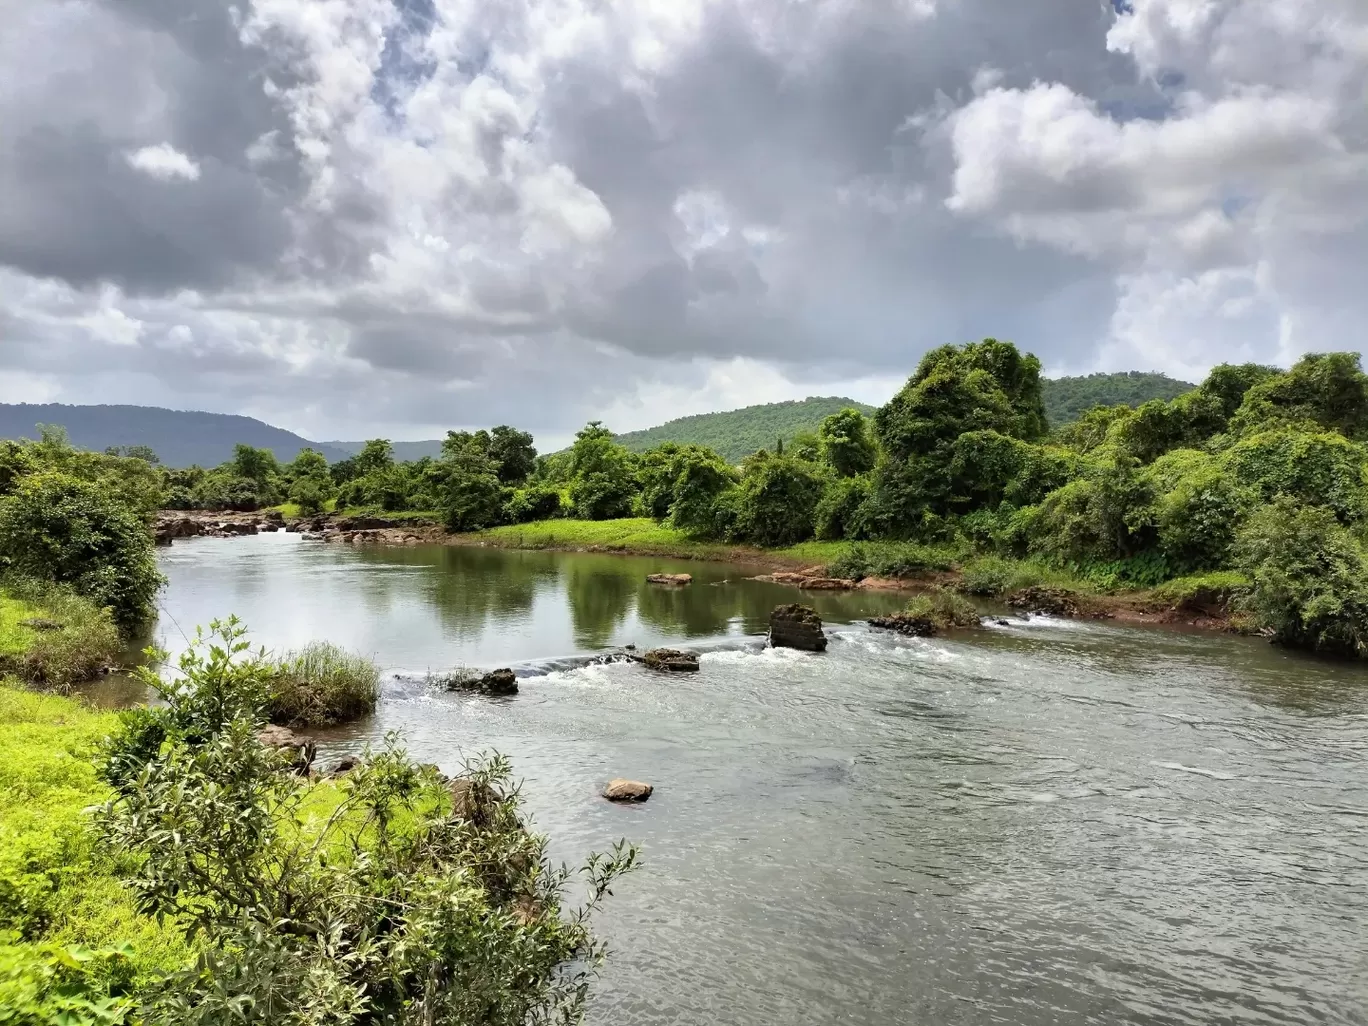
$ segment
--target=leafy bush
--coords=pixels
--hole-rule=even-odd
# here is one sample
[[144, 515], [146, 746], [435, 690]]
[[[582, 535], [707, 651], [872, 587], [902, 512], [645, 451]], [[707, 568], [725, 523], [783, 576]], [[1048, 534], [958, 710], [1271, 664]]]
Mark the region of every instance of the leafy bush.
[[908, 578], [953, 568], [954, 560], [946, 550], [910, 543], [879, 543], [867, 544], [857, 543], [851, 545], [838, 559], [827, 566], [828, 576], [851, 580], [861, 580], [868, 577]]
[[1306, 354], [1287, 372], [1264, 378], [1249, 388], [1230, 423], [1231, 430], [1238, 435], [1284, 426], [1304, 427], [1309, 423], [1356, 440], [1368, 436], [1368, 378], [1360, 369], [1361, 356], [1356, 351], [1322, 354]]
[[839, 477], [828, 482], [814, 512], [814, 533], [819, 540], [862, 539], [867, 537], [867, 529], [861, 518], [862, 507], [869, 499], [872, 492], [872, 482], [867, 474], [853, 477]]
[[866, 418], [858, 409], [848, 407], [823, 419], [818, 430], [820, 458], [840, 477], [853, 477], [866, 473], [873, 468], [877, 454], [877, 446]]
[[1258, 433], [1239, 440], [1222, 457], [1223, 463], [1240, 482], [1258, 491], [1265, 503], [1280, 494], [1289, 495], [1308, 505], [1332, 508], [1342, 521], [1349, 522], [1368, 516], [1368, 487], [1364, 483], [1363, 467], [1368, 458], [1368, 449], [1334, 432], [1309, 433], [1295, 428], [1284, 427]]
[[634, 496], [634, 457], [627, 449], [613, 441], [612, 433], [595, 420], [578, 432], [571, 448], [568, 470], [570, 478], [570, 497], [576, 516], [583, 519], [600, 520], [620, 518], [630, 514]]
[[787, 456], [766, 456], [749, 463], [741, 485], [742, 497], [740, 530], [748, 540], [765, 547], [781, 547], [795, 544], [812, 537], [814, 514], [822, 493], [824, 481], [822, 470], [812, 463]]
[[1258, 499], [1249, 488], [1244, 487], [1211, 456], [1194, 450], [1175, 450], [1158, 459], [1147, 472], [1147, 477], [1157, 496], [1154, 503], [1154, 517], [1160, 551], [1171, 566], [1180, 572], [1189, 573], [1226, 565], [1237, 530], [1245, 515]]
[[926, 619], [940, 629], [978, 627], [982, 621], [976, 606], [961, 595], [947, 588], [937, 587], [914, 597], [905, 608], [904, 615], [914, 618]]
[[0, 500], [0, 564], [22, 575], [69, 585], [98, 605], [111, 607], [115, 623], [126, 632], [149, 621], [154, 614], [155, 593], [163, 581], [156, 565], [152, 536], [147, 523], [129, 507], [90, 483], [56, 473], [42, 473], [21, 479], [14, 492]]
[[1146, 548], [1152, 539], [1152, 490], [1146, 478], [1138, 473], [1134, 460], [1123, 455], [1113, 455], [1095, 463], [1081, 476], [1046, 496], [1031, 524], [1031, 549], [1060, 561], [1111, 560], [1128, 557]]
[[1178, 608], [1205, 609], [1216, 607], [1227, 607], [1246, 592], [1251, 583], [1251, 578], [1238, 571], [1222, 570], [1208, 573], [1191, 575], [1170, 580], [1153, 589], [1153, 597], [1159, 601]]
[[969, 594], [993, 597], [1003, 597], [1027, 588], [1044, 588], [1053, 590], [1076, 591], [1084, 590], [1086, 583], [1067, 571], [1038, 560], [1023, 560], [995, 555], [984, 555], [966, 562], [961, 569], [962, 575], [960, 587]]
[[350, 721], [373, 712], [379, 696], [380, 671], [372, 660], [346, 651], [330, 642], [312, 642], [300, 651], [288, 653], [280, 659], [272, 676], [271, 696], [267, 708], [268, 718], [274, 723], [296, 727], [327, 726]]
[[1288, 646], [1357, 657], [1368, 654], [1368, 559], [1361, 544], [1339, 523], [1334, 511], [1323, 507], [1304, 506], [1285, 494], [1254, 513], [1241, 531], [1236, 546], [1237, 564], [1253, 582], [1245, 601], [1258, 625], [1270, 631], [1275, 641]]
[[61, 586], [31, 579], [12, 577], [0, 582], [0, 674], [9, 673], [24, 681], [62, 692], [74, 684], [90, 679], [109, 666], [121, 651], [120, 636], [109, 611]]
[[523, 523], [554, 518], [563, 514], [560, 492], [553, 487], [545, 485], [530, 485], [514, 490], [504, 502], [502, 514], [502, 519], [509, 523]]
[[289, 758], [264, 747], [257, 737], [270, 669], [248, 650], [238, 623], [215, 624], [181, 659], [179, 679], [169, 684], [145, 675], [166, 701], [167, 739], [149, 760], [121, 765], [112, 778], [131, 781], [105, 806], [100, 818], [109, 845], [137, 856], [142, 868], [133, 885], [146, 909], [182, 920], [203, 939], [199, 963], [146, 993], [142, 1012], [148, 1024], [231, 1021], [245, 1009], [258, 1021], [286, 1026], [351, 1022], [482, 1024], [575, 1021], [604, 952], [588, 923], [615, 879], [634, 864], [636, 851], [620, 844], [610, 856], [591, 856], [586, 866], [588, 906], [566, 914], [561, 899], [570, 873], [548, 863], [545, 839], [524, 829], [508, 765], [498, 756], [475, 765], [453, 782], [411, 761], [392, 739], [337, 785], [312, 785], [284, 769]]
[[17, 944], [0, 934], [0, 1022], [25, 1026], [117, 1026], [128, 1021], [135, 1007], [127, 967], [132, 949], [127, 945], [97, 951], [78, 945], [37, 945]]

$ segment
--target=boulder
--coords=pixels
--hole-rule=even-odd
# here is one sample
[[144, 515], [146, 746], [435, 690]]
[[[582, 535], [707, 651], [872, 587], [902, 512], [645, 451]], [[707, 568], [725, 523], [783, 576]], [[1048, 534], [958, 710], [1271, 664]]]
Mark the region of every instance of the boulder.
[[1065, 590], [1031, 586], [1017, 591], [1007, 598], [1006, 602], [1009, 607], [1027, 612], [1055, 616], [1073, 617], [1079, 614], [1079, 608], [1073, 593]]
[[665, 648], [650, 650], [640, 657], [632, 656], [651, 669], [670, 672], [695, 672], [699, 670], [699, 656], [695, 653]]
[[805, 651], [822, 652], [827, 648], [827, 640], [822, 629], [822, 621], [816, 612], [809, 607], [796, 604], [787, 604], [775, 608], [770, 617], [769, 643], [773, 647], [787, 647]]
[[292, 769], [301, 776], [308, 774], [316, 754], [316, 746], [314, 741], [282, 726], [268, 725], [259, 730], [258, 738], [264, 746], [279, 750], [293, 752], [295, 757]]
[[511, 669], [504, 668], [491, 671], [480, 677], [478, 683], [479, 690], [491, 694], [505, 695], [518, 693], [518, 686], [516, 677]]
[[647, 783], [618, 778], [607, 783], [602, 792], [603, 797], [612, 802], [633, 803], [647, 801], [653, 792], [653, 786]]
[[939, 627], [930, 617], [910, 615], [906, 613], [895, 613], [890, 615], [871, 617], [867, 622], [874, 627], [893, 631], [911, 637], [932, 637], [938, 633]]
[[649, 583], [680, 586], [681, 585], [689, 585], [692, 581], [692, 576], [686, 573], [676, 574], [662, 574], [649, 574], [646, 579]]

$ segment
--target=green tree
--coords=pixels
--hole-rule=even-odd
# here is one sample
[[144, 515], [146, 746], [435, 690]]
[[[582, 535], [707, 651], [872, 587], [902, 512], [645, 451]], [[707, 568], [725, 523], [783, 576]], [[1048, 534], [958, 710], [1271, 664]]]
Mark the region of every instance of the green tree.
[[489, 453], [488, 435], [482, 432], [474, 434], [449, 432], [447, 440], [443, 443], [441, 499], [445, 523], [448, 530], [460, 532], [478, 530], [497, 524], [502, 514], [505, 496], [497, 474], [498, 465]]
[[110, 610], [121, 629], [129, 632], [149, 622], [155, 614], [155, 595], [163, 580], [156, 566], [152, 535], [145, 521], [136, 511], [99, 486], [61, 473], [47, 472], [21, 478], [18, 487], [0, 501], [0, 565], [24, 575], [65, 584]]
[[532, 473], [536, 465], [537, 453], [531, 433], [520, 431], [506, 425], [500, 425], [492, 429], [489, 454], [497, 464], [499, 481], [506, 485], [518, 485], [524, 483]]
[[1284, 494], [1254, 513], [1240, 534], [1236, 546], [1237, 564], [1254, 583], [1246, 601], [1258, 624], [1272, 631], [1274, 640], [1288, 646], [1361, 658], [1368, 653], [1368, 562], [1362, 546], [1330, 509], [1304, 505]]
[[1178, 449], [1161, 457], [1144, 473], [1154, 494], [1154, 519], [1159, 550], [1176, 573], [1186, 574], [1226, 567], [1238, 528], [1259, 498], [1254, 491], [1244, 486], [1211, 455], [1196, 450]]
[[699, 536], [709, 536], [715, 527], [714, 507], [718, 496], [736, 485], [736, 472], [712, 450], [696, 446], [686, 446], [679, 453], [671, 492], [670, 521], [674, 527]]
[[863, 519], [864, 506], [869, 501], [873, 486], [869, 474], [851, 477], [838, 477], [828, 481], [814, 512], [814, 534], [820, 540], [861, 540], [867, 537], [867, 527]]
[[1346, 523], [1368, 516], [1368, 488], [1364, 481], [1364, 467], [1368, 460], [1368, 448], [1334, 432], [1310, 432], [1291, 427], [1280, 427], [1244, 437], [1222, 455], [1222, 461], [1241, 484], [1255, 488], [1265, 503], [1280, 494], [1291, 495], [1307, 505], [1329, 507]]
[[749, 540], [762, 546], [777, 547], [792, 545], [812, 537], [814, 529], [814, 515], [823, 492], [824, 478], [820, 468], [810, 462], [785, 455], [775, 455], [749, 461], [741, 486], [741, 515], [740, 532]]
[[577, 516], [583, 519], [600, 520], [619, 518], [630, 514], [635, 493], [634, 480], [634, 458], [628, 450], [614, 441], [612, 433], [595, 420], [578, 432], [570, 451], [569, 469], [571, 502]]
[[1336, 431], [1352, 439], [1368, 437], [1368, 377], [1361, 371], [1359, 354], [1348, 352], [1306, 355], [1287, 372], [1266, 378], [1249, 388], [1239, 409], [1231, 420], [1231, 430], [1237, 435], [1284, 425], [1302, 425], [1311, 421], [1326, 430]]
[[264, 488], [269, 486], [280, 473], [280, 467], [274, 454], [270, 449], [254, 447], [240, 443], [234, 446], [234, 455], [229, 464], [232, 473], [236, 476], [252, 480]]
[[1199, 388], [1202, 392], [1215, 398], [1220, 403], [1222, 414], [1227, 421], [1232, 417], [1242, 404], [1246, 395], [1254, 386], [1279, 375], [1279, 368], [1251, 363], [1238, 365], [1224, 364], [1215, 366]]
[[873, 468], [877, 453], [877, 447], [872, 437], [867, 420], [861, 412], [853, 408], [846, 408], [822, 420], [818, 431], [821, 458], [839, 477], [853, 477], [867, 472]]

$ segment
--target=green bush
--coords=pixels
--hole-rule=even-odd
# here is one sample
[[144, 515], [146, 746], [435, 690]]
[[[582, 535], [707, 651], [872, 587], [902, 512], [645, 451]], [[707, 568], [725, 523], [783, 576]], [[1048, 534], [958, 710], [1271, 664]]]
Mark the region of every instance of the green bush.
[[861, 519], [861, 512], [872, 492], [872, 482], [868, 475], [835, 478], [827, 483], [814, 512], [814, 533], [819, 540], [859, 540], [867, 537], [866, 526]]
[[116, 624], [125, 632], [149, 622], [155, 613], [154, 600], [162, 578], [157, 568], [151, 532], [146, 522], [134, 511], [93, 484], [61, 474], [45, 473], [22, 478], [14, 491], [0, 500], [0, 564], [23, 576], [65, 584], [100, 605], [110, 607]]
[[271, 722], [294, 727], [328, 726], [351, 721], [374, 711], [379, 695], [380, 671], [373, 661], [345, 650], [331, 643], [317, 641], [296, 652], [288, 653], [277, 662], [273, 672], [267, 714]]
[[1161, 602], [1179, 608], [1204, 609], [1229, 606], [1246, 592], [1252, 582], [1250, 578], [1239, 571], [1222, 570], [1208, 573], [1185, 576], [1168, 581], [1154, 589], [1153, 596]]
[[1334, 432], [1309, 433], [1295, 428], [1284, 427], [1252, 435], [1238, 441], [1223, 455], [1222, 462], [1240, 483], [1257, 490], [1263, 501], [1267, 502], [1280, 494], [1292, 496], [1304, 504], [1331, 508], [1343, 522], [1352, 522], [1368, 515], [1368, 489], [1364, 481], [1364, 466], [1368, 458], [1368, 449]]
[[530, 485], [517, 489], [504, 501], [502, 519], [509, 523], [524, 523], [555, 518], [561, 516], [563, 511], [560, 492], [553, 487], [545, 485]]
[[904, 610], [904, 616], [927, 620], [940, 629], [979, 627], [981, 620], [980, 614], [972, 602], [952, 590], [940, 586], [913, 597]]
[[507, 763], [497, 756], [474, 765], [454, 781], [411, 761], [392, 738], [337, 784], [314, 785], [285, 769], [291, 757], [265, 747], [257, 738], [270, 667], [249, 653], [239, 624], [215, 624], [181, 657], [179, 678], [171, 685], [144, 674], [165, 700], [166, 739], [149, 759], [128, 758], [112, 777], [127, 781], [99, 816], [107, 846], [137, 859], [141, 868], [132, 883], [144, 908], [186, 924], [202, 941], [197, 965], [143, 991], [140, 1013], [149, 1026], [236, 1021], [248, 1009], [253, 1021], [282, 1026], [341, 1022], [476, 1024], [576, 1021], [605, 950], [590, 930], [590, 919], [616, 878], [634, 864], [636, 851], [620, 844], [610, 856], [591, 856], [585, 868], [589, 904], [571, 912], [562, 907], [569, 871], [548, 862], [545, 839], [526, 830]]
[[856, 543], [849, 546], [841, 556], [827, 567], [828, 576], [851, 580], [861, 580], [868, 577], [909, 578], [952, 569], [955, 559], [945, 550], [912, 543]]
[[0, 934], [0, 1022], [24, 1026], [118, 1026], [129, 1021], [137, 1003], [130, 993], [132, 982], [127, 968], [131, 949], [128, 945], [97, 951], [78, 945], [37, 945], [13, 943]]
[[635, 458], [626, 448], [614, 442], [612, 433], [595, 420], [577, 433], [575, 443], [571, 446], [568, 468], [571, 501], [576, 516], [582, 519], [601, 520], [621, 518], [630, 515], [635, 495]]
[[120, 637], [110, 611], [58, 584], [13, 577], [0, 581], [0, 674], [11, 674], [28, 683], [64, 693], [73, 684], [91, 679], [111, 664], [121, 651]]
[[853, 477], [864, 474], [873, 468], [877, 454], [877, 447], [867, 420], [862, 412], [854, 408], [846, 408], [823, 419], [818, 430], [820, 458], [840, 477]]
[[1236, 546], [1237, 565], [1253, 581], [1245, 601], [1257, 624], [1271, 633], [1274, 640], [1287, 646], [1362, 658], [1368, 651], [1368, 559], [1361, 544], [1338, 520], [1332, 509], [1302, 505], [1289, 496], [1281, 496], [1254, 513], [1241, 531]]
[[1126, 558], [1145, 549], [1153, 540], [1153, 492], [1148, 480], [1139, 473], [1134, 460], [1123, 455], [1112, 455], [1091, 465], [1083, 475], [1046, 496], [1032, 520], [1030, 549], [1059, 561], [1107, 561]]
[[1257, 494], [1243, 486], [1210, 455], [1194, 450], [1175, 450], [1158, 459], [1148, 470], [1146, 475], [1155, 494], [1154, 515], [1159, 550], [1171, 566], [1180, 573], [1190, 573], [1217, 568], [1226, 564], [1237, 531], [1244, 517], [1257, 502]]
[[960, 587], [969, 594], [991, 597], [1004, 597], [1026, 588], [1045, 588], [1053, 590], [1078, 591], [1086, 590], [1089, 583], [1066, 571], [1039, 560], [1025, 560], [995, 555], [983, 555], [966, 562], [961, 569], [962, 575]]
[[767, 547], [782, 547], [792, 545], [813, 537], [815, 511], [823, 490], [824, 476], [821, 468], [809, 462], [786, 456], [766, 456], [749, 462], [742, 481], [741, 529], [748, 541]]

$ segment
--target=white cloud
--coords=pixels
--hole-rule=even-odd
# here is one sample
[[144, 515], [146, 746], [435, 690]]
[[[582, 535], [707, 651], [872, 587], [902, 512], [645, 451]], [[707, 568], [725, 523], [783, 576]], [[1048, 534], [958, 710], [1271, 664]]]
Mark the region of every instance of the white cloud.
[[185, 154], [177, 150], [168, 143], [162, 143], [157, 145], [147, 146], [126, 154], [127, 163], [132, 167], [154, 178], [164, 181], [179, 179], [196, 182], [200, 176], [200, 166]]

